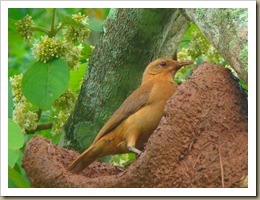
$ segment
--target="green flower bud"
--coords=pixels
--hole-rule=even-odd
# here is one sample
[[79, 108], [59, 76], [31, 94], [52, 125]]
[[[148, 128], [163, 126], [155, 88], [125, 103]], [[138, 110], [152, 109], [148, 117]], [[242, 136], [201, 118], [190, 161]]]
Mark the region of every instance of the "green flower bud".
[[31, 28], [34, 24], [34, 21], [33, 21], [31, 16], [27, 15], [23, 18], [24, 19], [18, 21], [15, 25], [16, 25], [18, 33], [22, 36], [21, 37], [27, 41], [28, 41], [33, 37], [33, 33], [31, 29]]

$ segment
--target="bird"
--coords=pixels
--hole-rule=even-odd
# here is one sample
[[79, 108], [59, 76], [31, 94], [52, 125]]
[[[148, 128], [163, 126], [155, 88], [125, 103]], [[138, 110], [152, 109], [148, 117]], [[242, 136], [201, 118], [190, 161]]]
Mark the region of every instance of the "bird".
[[142, 78], [141, 85], [131, 94], [126, 99], [118, 109], [113, 114], [100, 130], [90, 147], [86, 150], [75, 160], [72, 163], [68, 168], [69, 171], [73, 173], [79, 173], [86, 167], [99, 158], [109, 155], [128, 153], [132, 152], [140, 155], [145, 144], [150, 136], [157, 127], [164, 113], [164, 108], [168, 99], [174, 94], [178, 86], [173, 80], [174, 77], [177, 71], [182, 67], [193, 63], [192, 61], [179, 61], [163, 58], [159, 58], [149, 63], [144, 72]]

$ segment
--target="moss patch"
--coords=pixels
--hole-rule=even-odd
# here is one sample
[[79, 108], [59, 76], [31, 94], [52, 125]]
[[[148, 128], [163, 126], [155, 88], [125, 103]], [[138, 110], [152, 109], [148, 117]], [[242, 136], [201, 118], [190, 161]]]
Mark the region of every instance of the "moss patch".
[[244, 43], [243, 48], [241, 51], [240, 56], [242, 62], [244, 66], [244, 69], [247, 73], [248, 71], [248, 46], [249, 45], [245, 44]]

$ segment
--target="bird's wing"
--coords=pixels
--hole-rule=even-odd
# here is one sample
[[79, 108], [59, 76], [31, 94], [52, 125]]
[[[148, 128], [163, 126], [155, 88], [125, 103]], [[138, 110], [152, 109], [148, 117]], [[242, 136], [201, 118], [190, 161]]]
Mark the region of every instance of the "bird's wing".
[[131, 115], [138, 111], [141, 108], [149, 102], [149, 99], [153, 84], [151, 83], [149, 84], [142, 85], [133, 92], [122, 104], [114, 113], [106, 123], [100, 131], [96, 137], [93, 143], [97, 142], [98, 140], [111, 131], [115, 128], [123, 121]]

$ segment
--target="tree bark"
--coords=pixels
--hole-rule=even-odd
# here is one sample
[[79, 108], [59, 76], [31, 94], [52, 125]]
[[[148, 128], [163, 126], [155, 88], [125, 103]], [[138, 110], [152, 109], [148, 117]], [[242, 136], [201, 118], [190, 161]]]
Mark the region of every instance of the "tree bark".
[[196, 9], [182, 9], [182, 13], [187, 16], [188, 19], [195, 23], [208, 39], [212, 43], [222, 56], [232, 67], [245, 82], [248, 83], [248, 10], [242, 8], [230, 9], [198, 8]]
[[110, 116], [121, 104], [126, 98], [130, 94], [137, 88], [140, 83], [142, 74], [147, 64], [156, 58], [161, 57], [169, 57], [176, 52], [177, 46], [189, 25], [189, 21], [185, 17], [181, 15], [179, 9], [112, 9], [104, 25], [104, 32], [90, 59], [85, 78], [74, 110], [65, 126], [65, 133], [61, 143], [62, 146], [79, 150], [80, 152], [86, 149], [92, 142], [99, 131]]
[[137, 187], [241, 187], [243, 177], [247, 176], [248, 163], [247, 156], [248, 152], [247, 107], [247, 97], [245, 93], [239, 85], [238, 81], [228, 69], [212, 64], [205, 63], [200, 66], [188, 80], [178, 87], [177, 92], [168, 100], [165, 110], [165, 115], [162, 119], [158, 127], [149, 139], [144, 152], [123, 172], [108, 164], [95, 162], [90, 165], [80, 174], [76, 175], [71, 173], [66, 170], [68, 166], [77, 155], [77, 153], [51, 144], [49, 140], [36, 136], [27, 144], [24, 155], [23, 166], [31, 181], [33, 187], [126, 187], [130, 188]]

